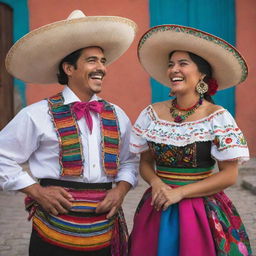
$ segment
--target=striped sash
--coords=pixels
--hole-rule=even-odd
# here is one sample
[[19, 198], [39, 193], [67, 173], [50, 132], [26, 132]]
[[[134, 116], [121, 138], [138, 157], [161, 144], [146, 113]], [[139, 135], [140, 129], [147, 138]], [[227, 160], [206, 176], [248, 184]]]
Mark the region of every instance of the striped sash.
[[171, 185], [178, 186], [184, 185], [196, 182], [200, 180], [202, 180], [212, 175], [212, 171], [214, 168], [214, 166], [209, 167], [205, 168], [174, 168], [168, 167], [158, 166], [156, 167], [157, 171], [156, 170], [157, 174], [162, 180], [164, 182]]
[[[32, 199], [28, 197], [26, 199], [26, 206], [27, 210], [31, 210], [32, 207], [35, 207], [33, 219], [33, 227], [42, 238], [49, 243], [72, 250], [87, 251], [97, 251], [111, 246], [111, 250], [117, 253], [112, 255], [121, 255], [122, 252], [126, 256], [128, 234], [126, 225], [121, 208], [116, 216], [110, 219], [106, 219], [106, 214], [96, 214], [95, 210], [97, 206], [105, 197], [107, 190], [111, 188], [112, 184], [108, 183], [84, 184], [85, 183], [61, 181], [59, 180], [44, 179], [40, 183], [44, 186], [54, 185], [55, 186], [73, 187], [65, 189], [73, 196], [72, 206], [68, 214], [55, 216], [46, 212]], [[81, 185], [80, 189], [73, 186]], [[88, 189], [84, 188], [88, 185]]]

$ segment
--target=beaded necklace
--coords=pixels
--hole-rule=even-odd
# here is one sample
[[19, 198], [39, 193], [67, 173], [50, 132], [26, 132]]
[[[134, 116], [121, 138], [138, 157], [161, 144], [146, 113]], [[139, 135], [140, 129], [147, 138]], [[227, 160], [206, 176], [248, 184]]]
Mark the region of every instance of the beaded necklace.
[[[170, 109], [170, 112], [173, 118], [174, 118], [174, 122], [179, 123], [180, 123], [186, 119], [189, 116], [194, 113], [197, 108], [202, 104], [203, 100], [203, 99], [201, 96], [198, 101], [191, 107], [184, 109], [179, 107], [177, 103], [177, 98], [176, 98], [172, 101], [172, 105]], [[181, 114], [181, 112], [186, 112], [185, 114]]]

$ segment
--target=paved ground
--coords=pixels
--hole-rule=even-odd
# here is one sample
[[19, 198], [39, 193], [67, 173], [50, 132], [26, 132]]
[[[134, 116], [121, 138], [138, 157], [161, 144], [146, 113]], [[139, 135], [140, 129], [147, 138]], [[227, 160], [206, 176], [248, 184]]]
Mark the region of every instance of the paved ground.
[[[20, 193], [15, 194], [6, 192], [0, 192], [0, 256], [26, 256], [28, 255], [27, 251], [31, 227], [31, 223], [26, 221], [27, 215], [24, 210], [23, 200], [24, 196]], [[253, 248], [254, 256], [256, 256], [256, 196], [249, 190], [245, 189], [240, 185], [244, 177], [250, 177], [247, 175], [252, 175], [255, 169], [253, 164], [251, 169], [241, 171], [239, 182], [234, 186], [226, 190], [226, 192], [232, 200], [238, 209], [249, 234]], [[141, 181], [137, 188], [129, 193], [124, 202], [124, 209], [128, 224], [129, 231], [130, 229], [131, 231], [133, 214], [142, 194], [147, 186], [144, 182]]]

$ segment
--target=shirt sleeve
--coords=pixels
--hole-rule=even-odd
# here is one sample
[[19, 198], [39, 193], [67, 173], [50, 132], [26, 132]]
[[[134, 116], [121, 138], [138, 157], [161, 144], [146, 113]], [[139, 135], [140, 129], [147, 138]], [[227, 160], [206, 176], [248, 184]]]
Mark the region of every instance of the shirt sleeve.
[[241, 162], [249, 160], [249, 152], [246, 140], [242, 132], [238, 127], [234, 119], [230, 113], [226, 110], [224, 113], [216, 117], [213, 121], [213, 127], [214, 139], [212, 144], [211, 153], [214, 158], [220, 161], [229, 160], [238, 160]]
[[34, 124], [25, 108], [20, 111], [13, 120], [11, 120], [7, 126], [0, 132], [0, 188], [4, 190], [18, 190], [31, 185], [35, 183], [34, 179], [25, 171], [21, 168], [20, 164], [25, 163], [33, 152], [37, 149], [36, 131]]
[[131, 130], [132, 126], [130, 121], [126, 114], [118, 107], [116, 107], [116, 111], [118, 116], [119, 122], [119, 126], [121, 134], [120, 155], [119, 154], [120, 160], [120, 164], [118, 172], [114, 182], [125, 181], [129, 183], [134, 187], [137, 185], [138, 179], [138, 175], [139, 157], [135, 154], [129, 151], [129, 145]]
[[130, 144], [130, 151], [134, 153], [140, 153], [149, 149], [146, 138], [143, 137], [149, 126], [151, 121], [148, 112], [148, 107], [141, 112], [134, 125], [131, 133]]

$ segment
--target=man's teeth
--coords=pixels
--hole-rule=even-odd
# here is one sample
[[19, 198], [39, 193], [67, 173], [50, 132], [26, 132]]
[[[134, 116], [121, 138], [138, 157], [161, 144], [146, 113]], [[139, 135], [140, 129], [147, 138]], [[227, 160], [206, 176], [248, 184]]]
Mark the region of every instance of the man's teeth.
[[102, 75], [94, 75], [90, 77], [93, 79], [102, 79]]

